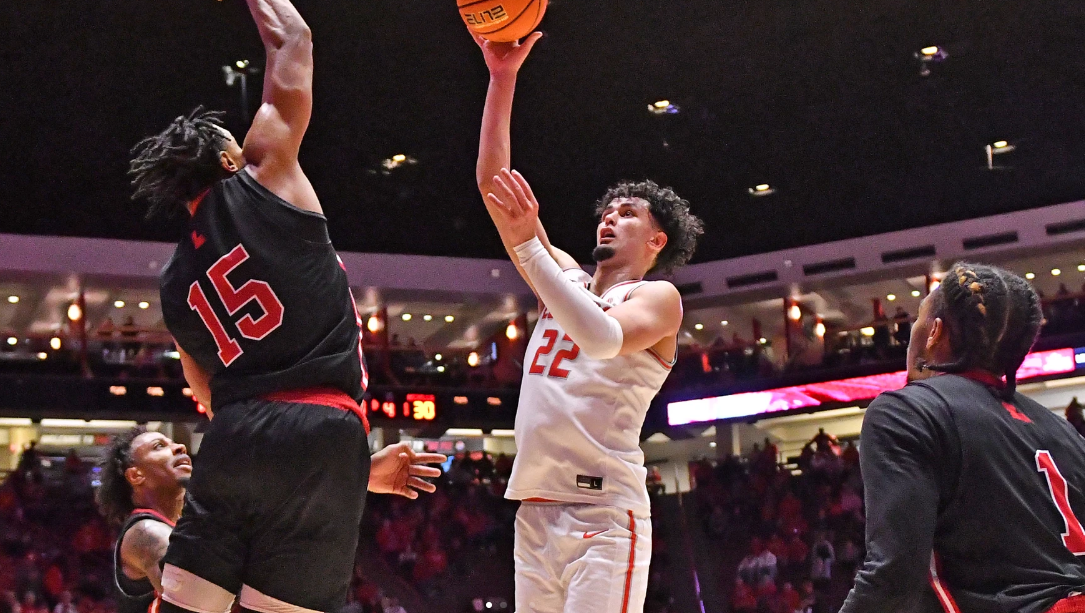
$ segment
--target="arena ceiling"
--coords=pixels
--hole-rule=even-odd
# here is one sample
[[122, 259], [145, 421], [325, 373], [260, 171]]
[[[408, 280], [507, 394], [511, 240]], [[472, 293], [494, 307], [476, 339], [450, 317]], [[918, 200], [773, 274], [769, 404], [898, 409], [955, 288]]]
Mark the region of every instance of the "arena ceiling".
[[[649, 177], [678, 189], [706, 221], [708, 232], [696, 260], [712, 260], [1071, 201], [1085, 197], [1085, 4], [1071, 0], [936, 0], [751, 0], [747, 2], [608, 0], [553, 0], [542, 28], [547, 32], [522, 73], [513, 129], [515, 163], [535, 185], [553, 241], [585, 259], [594, 241], [589, 205], [611, 182]], [[128, 148], [197, 104], [228, 110], [230, 128], [242, 132], [238, 87], [226, 87], [222, 67], [244, 58], [261, 65], [263, 53], [254, 27], [241, 0], [162, 0], [155, 2], [0, 2], [0, 186], [0, 232], [169, 240], [180, 235], [180, 221], [145, 221], [142, 208], [129, 202], [125, 173]], [[452, 0], [415, 0], [360, 2], [297, 0], [315, 35], [316, 111], [301, 157], [329, 216], [334, 240], [341, 250], [500, 258], [502, 250], [474, 188], [474, 160], [487, 75], [480, 56], [459, 20]], [[949, 55], [922, 76], [917, 51], [933, 44]], [[647, 106], [663, 98], [680, 108], [678, 114], [652, 115]], [[984, 147], [1004, 140], [1015, 149], [988, 162]], [[386, 172], [380, 163], [398, 153], [418, 161]], [[747, 190], [759, 184], [771, 184], [773, 194], [754, 198]], [[261, 81], [250, 82], [254, 108]]]

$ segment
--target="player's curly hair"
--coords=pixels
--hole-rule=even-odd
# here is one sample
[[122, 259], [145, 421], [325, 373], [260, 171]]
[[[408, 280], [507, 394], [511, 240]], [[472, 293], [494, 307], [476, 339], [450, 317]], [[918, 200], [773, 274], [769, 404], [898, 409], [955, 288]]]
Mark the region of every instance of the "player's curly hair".
[[114, 436], [104, 460], [101, 464], [101, 484], [96, 494], [99, 509], [103, 516], [112, 524], [120, 527], [135, 508], [132, 498], [133, 490], [125, 475], [125, 471], [132, 465], [132, 443], [139, 436], [147, 432], [146, 427], [138, 426]]
[[1003, 394], [1004, 398], [1012, 398], [1016, 387], [1016, 373], [1038, 337], [1044, 319], [1038, 295], [1028, 282], [1011, 272], [993, 266], [959, 262], [953, 266], [932, 296], [932, 317], [939, 317], [945, 323], [955, 360], [944, 364], [928, 364], [925, 368], [948, 373], [959, 373], [978, 368], [1007, 377]]
[[162, 213], [170, 215], [182, 210], [212, 184], [230, 175], [220, 164], [220, 153], [225, 150], [226, 138], [221, 129], [224, 112], [206, 111], [200, 105], [188, 115], [178, 116], [167, 128], [157, 135], [143, 139], [133, 147], [129, 171], [134, 189], [132, 200], [146, 199], [149, 203], [148, 218]]
[[624, 181], [610, 188], [603, 197], [596, 202], [594, 211], [597, 218], [613, 200], [623, 198], [639, 198], [648, 202], [652, 216], [667, 236], [668, 240], [665, 246], [659, 254], [653, 267], [650, 272], [668, 273], [686, 264], [692, 257], [695, 251], [698, 239], [704, 232], [703, 221], [691, 212], [689, 202], [681, 198], [670, 188], [661, 187], [652, 180], [638, 182]]

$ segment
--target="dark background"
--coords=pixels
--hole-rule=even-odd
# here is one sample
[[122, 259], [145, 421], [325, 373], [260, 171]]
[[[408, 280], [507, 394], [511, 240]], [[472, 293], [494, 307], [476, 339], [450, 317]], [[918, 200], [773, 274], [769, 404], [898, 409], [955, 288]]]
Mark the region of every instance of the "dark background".
[[[513, 130], [515, 164], [532, 181], [553, 241], [585, 259], [594, 243], [590, 205], [616, 179], [650, 177], [675, 187], [706, 221], [708, 232], [696, 259], [703, 261], [1071, 201], [1085, 196], [1085, 5], [1078, 0], [753, 0], [745, 3], [710, 0], [554, 0], [542, 25], [547, 34], [522, 70]], [[238, 88], [226, 88], [220, 66], [245, 58], [262, 66], [263, 54], [256, 29], [241, 0], [4, 0], [0, 13], [0, 232], [169, 240], [180, 236], [181, 220], [146, 222], [143, 207], [131, 202], [125, 173], [129, 147], [198, 104], [229, 111], [229, 128], [241, 134]], [[301, 159], [323, 202], [337, 247], [344, 250], [503, 258], [503, 252], [474, 187], [474, 163], [487, 75], [479, 52], [465, 31], [452, 0], [297, 0], [314, 33], [316, 68], [315, 112]], [[914, 52], [927, 45], [942, 45], [951, 56], [923, 78]], [[984, 145], [1003, 138], [1018, 146], [1018, 151], [995, 159], [1005, 170], [987, 171]], [[646, 105], [663, 97], [682, 107], [680, 115], [650, 116]], [[382, 175], [379, 162], [401, 152], [420, 162]], [[752, 198], [746, 189], [764, 181], [779, 190], [772, 197]], [[260, 79], [250, 82], [253, 110], [258, 103]]]

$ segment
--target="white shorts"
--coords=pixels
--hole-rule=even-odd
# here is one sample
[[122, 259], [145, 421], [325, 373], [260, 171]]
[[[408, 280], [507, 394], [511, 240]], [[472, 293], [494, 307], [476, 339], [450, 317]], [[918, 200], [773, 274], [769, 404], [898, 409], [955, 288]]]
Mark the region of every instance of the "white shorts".
[[516, 612], [521, 613], [642, 613], [647, 589], [652, 542], [650, 517], [637, 517], [630, 511], [603, 505], [536, 503], [524, 502], [516, 515], [514, 555]]

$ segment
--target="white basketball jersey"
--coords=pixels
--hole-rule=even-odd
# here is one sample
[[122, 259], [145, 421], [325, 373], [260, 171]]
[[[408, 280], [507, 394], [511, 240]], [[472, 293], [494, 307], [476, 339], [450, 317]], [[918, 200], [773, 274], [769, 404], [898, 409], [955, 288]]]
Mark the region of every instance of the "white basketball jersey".
[[[673, 355], [668, 361], [650, 350], [604, 360], [593, 359], [583, 354], [544, 306], [525, 355], [523, 379], [515, 423], [517, 453], [506, 497], [518, 500], [537, 498], [564, 502], [614, 505], [646, 516], [650, 511], [640, 434], [649, 405], [673, 367]], [[597, 297], [587, 289], [592, 277], [580, 269], [565, 271], [604, 311], [623, 302], [645, 281], [619, 283]]]

